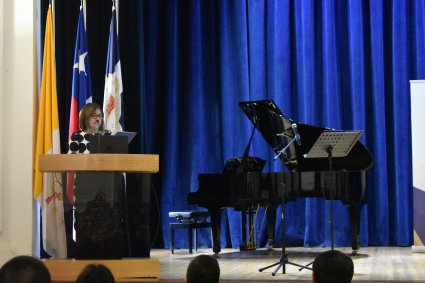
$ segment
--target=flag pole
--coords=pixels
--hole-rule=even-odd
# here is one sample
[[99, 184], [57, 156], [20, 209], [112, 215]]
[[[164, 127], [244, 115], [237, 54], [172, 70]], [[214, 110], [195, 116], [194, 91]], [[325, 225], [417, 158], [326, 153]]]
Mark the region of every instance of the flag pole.
[[116, 32], [118, 36], [118, 32], [119, 16], [118, 18], [119, 12], [118, 13], [119, 5], [119, 0], [112, 0], [113, 4], [113, 8], [115, 8], [116, 18]]
[[[87, 5], [87, 1], [81, 0], [80, 0], [81, 2], [80, 10], [82, 7], [83, 11], [84, 19], [88, 18], [86, 16]], [[86, 28], [87, 23], [86, 22], [88, 21], [84, 20], [84, 29], [87, 30], [87, 26]]]
[[[52, 34], [53, 42], [55, 42], [55, 1], [53, 0], [49, 0], [49, 7], [51, 8], [52, 20], [52, 30], [53, 28]], [[53, 44], [53, 52], [55, 52], [55, 44]]]

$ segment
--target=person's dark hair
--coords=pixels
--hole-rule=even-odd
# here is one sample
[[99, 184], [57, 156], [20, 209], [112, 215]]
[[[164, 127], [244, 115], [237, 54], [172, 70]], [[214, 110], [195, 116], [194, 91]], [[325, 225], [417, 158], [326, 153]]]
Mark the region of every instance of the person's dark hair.
[[216, 258], [212, 256], [206, 255], [199, 255], [194, 258], [189, 264], [187, 270], [186, 277], [187, 283], [215, 283], [219, 282], [220, 270], [218, 262]]
[[115, 281], [114, 277], [112, 273], [109, 269], [109, 268], [104, 265], [100, 264], [96, 265], [92, 264], [89, 264], [82, 270], [78, 277], [76, 281], [76, 283], [114, 283]]
[[353, 277], [354, 271], [354, 266], [353, 262], [351, 258], [345, 254], [339, 251], [335, 250], [329, 250], [318, 255], [315, 259], [313, 263], [313, 272], [314, 282], [319, 283], [347, 283], [351, 282]]
[[[83, 108], [79, 116], [79, 125], [81, 130], [86, 131], [88, 128], [89, 122], [91, 118], [91, 114], [98, 110], [103, 114], [102, 108], [101, 108], [99, 104], [95, 103], [87, 103]], [[103, 118], [100, 126], [99, 129], [100, 133], [104, 133], [104, 120]]]
[[3, 283], [51, 283], [51, 277], [49, 271], [45, 265], [38, 259], [30, 256], [17, 256], [6, 262], [1, 268], [0, 271], [0, 282]]

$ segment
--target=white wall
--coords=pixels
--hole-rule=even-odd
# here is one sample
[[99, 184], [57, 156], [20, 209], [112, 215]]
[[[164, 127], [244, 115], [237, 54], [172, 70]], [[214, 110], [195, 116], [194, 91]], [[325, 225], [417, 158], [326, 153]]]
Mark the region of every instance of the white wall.
[[[3, 13], [3, 1], [0, 1], [0, 67], [2, 68], [2, 71], [0, 71], [0, 111], [2, 111], [3, 107], [3, 73], [3, 69], [1, 66], [3, 66], [4, 43], [3, 22], [4, 18]], [[2, 175], [3, 169], [2, 165], [3, 155], [3, 145], [1, 137], [0, 140], [0, 234], [2, 230], [2, 221], [3, 217], [2, 208], [2, 183], [3, 185], [2, 179], [3, 181]], [[0, 129], [3, 129], [3, 118], [1, 114], [0, 115]]]
[[0, 244], [0, 264], [16, 254], [31, 254], [34, 246], [34, 203], [32, 195], [33, 125], [34, 105], [33, 101], [35, 90], [35, 75], [34, 66], [35, 62], [34, 41], [34, 6], [32, 0], [0, 0], [0, 119], [0, 127], [1, 131], [0, 140], [0, 213], [1, 221]]

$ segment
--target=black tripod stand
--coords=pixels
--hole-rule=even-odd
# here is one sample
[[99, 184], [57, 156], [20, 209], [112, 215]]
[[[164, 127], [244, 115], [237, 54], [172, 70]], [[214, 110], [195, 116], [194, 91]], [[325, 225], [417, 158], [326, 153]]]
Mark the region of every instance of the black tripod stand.
[[[277, 266], [273, 272], [272, 271], [272, 276], [275, 276], [279, 269], [282, 267], [282, 273], [285, 274], [286, 272], [286, 264], [289, 264], [300, 267], [302, 269], [306, 268], [311, 270], [311, 267], [305, 266], [289, 261], [286, 252], [286, 229], [285, 225], [286, 221], [285, 216], [285, 182], [284, 177], [285, 179], [285, 174], [283, 171], [283, 165], [282, 167], [282, 171], [280, 183], [282, 195], [281, 199], [282, 203], [281, 212], [282, 239], [282, 248], [281, 255], [279, 261], [273, 264], [259, 269], [259, 272], [261, 272], [272, 267]], [[288, 145], [283, 148], [274, 159], [276, 160], [280, 155], [284, 155], [286, 151], [293, 142], [300, 138], [296, 134], [292, 140], [288, 144]]]
[[[272, 271], [272, 276], [275, 276], [279, 269], [282, 267], [282, 274], [286, 274], [286, 264], [290, 264], [301, 268], [300, 270], [304, 269], [308, 269], [312, 270], [310, 267], [299, 264], [289, 261], [286, 252], [286, 237], [285, 232], [286, 234], [285, 221], [286, 223], [285, 216], [285, 186], [283, 182], [281, 183], [282, 187], [282, 206], [281, 210], [282, 210], [281, 214], [282, 232], [282, 248], [281, 255], [279, 261], [273, 264], [259, 269], [259, 272], [261, 272], [272, 267], [277, 266], [273, 272]], [[282, 174], [282, 180], [284, 175], [285, 174]]]

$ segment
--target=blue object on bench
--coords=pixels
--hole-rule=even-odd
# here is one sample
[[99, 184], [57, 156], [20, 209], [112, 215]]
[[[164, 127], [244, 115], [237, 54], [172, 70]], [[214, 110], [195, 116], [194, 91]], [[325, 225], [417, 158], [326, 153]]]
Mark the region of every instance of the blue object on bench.
[[189, 253], [192, 253], [193, 238], [192, 233], [194, 228], [195, 245], [195, 249], [197, 252], [197, 229], [202, 228], [211, 228], [211, 222], [208, 222], [207, 219], [210, 215], [208, 211], [185, 211], [181, 212], [169, 212], [169, 218], [176, 218], [177, 222], [170, 222], [170, 249], [172, 254], [174, 254], [174, 239], [175, 229], [183, 228], [188, 229], [188, 235]]

